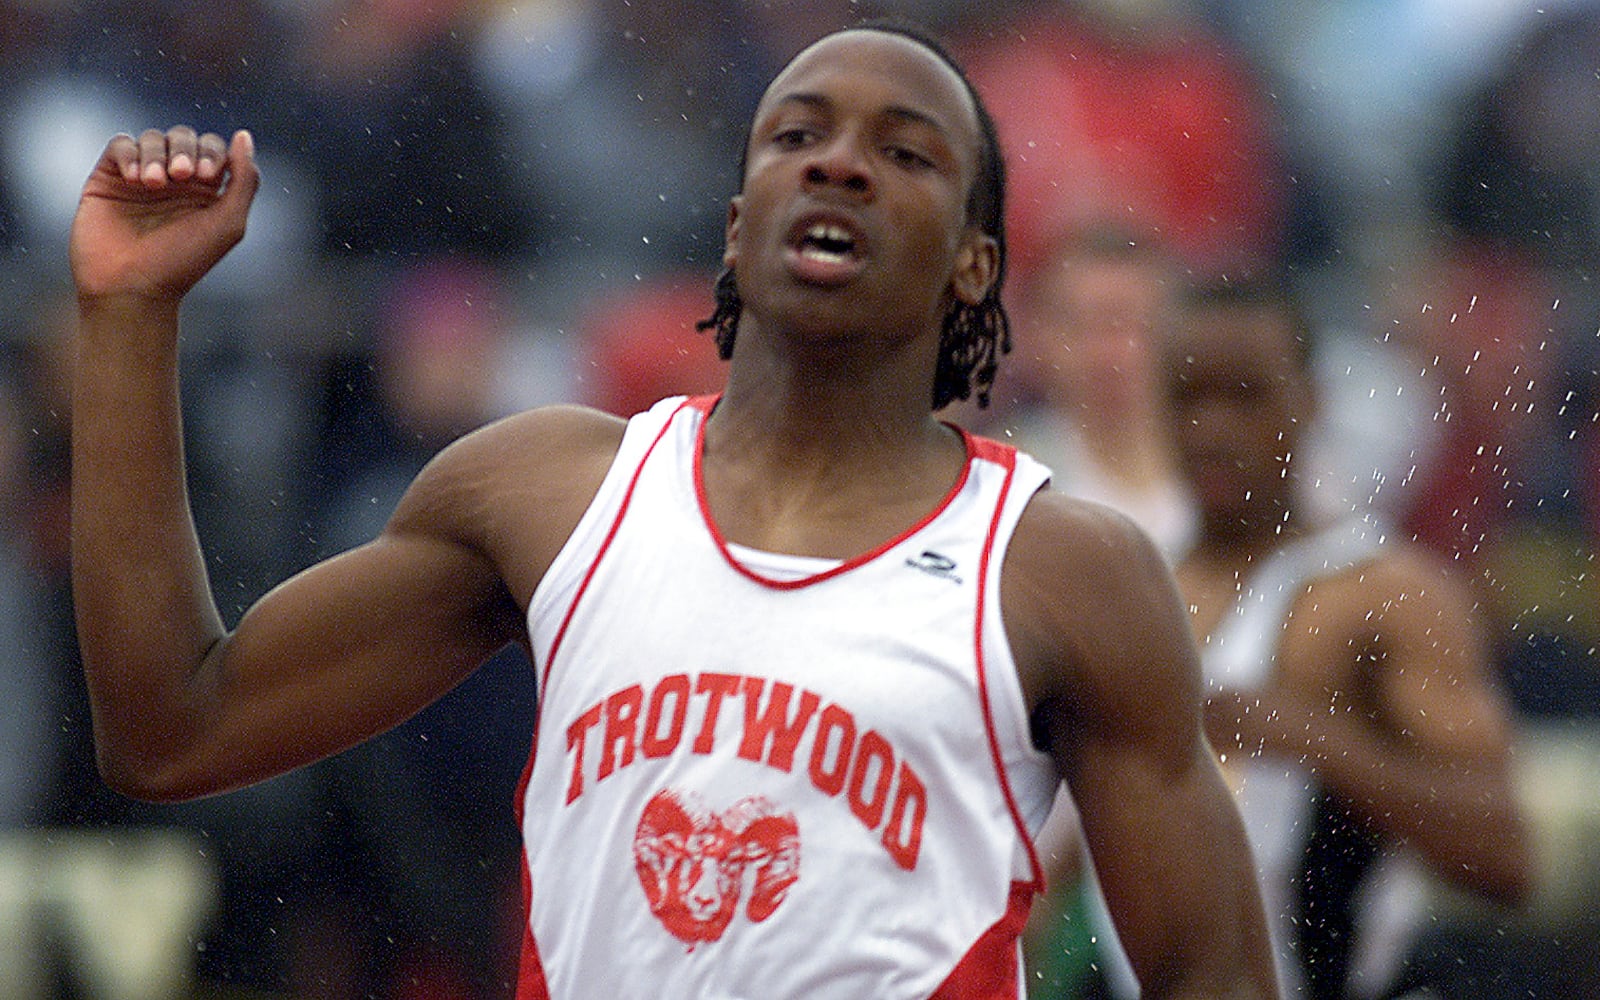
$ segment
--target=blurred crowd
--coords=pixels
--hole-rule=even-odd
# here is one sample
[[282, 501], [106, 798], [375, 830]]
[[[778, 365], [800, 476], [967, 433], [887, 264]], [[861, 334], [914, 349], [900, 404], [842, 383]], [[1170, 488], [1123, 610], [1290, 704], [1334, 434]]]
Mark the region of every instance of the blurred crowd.
[[[180, 807], [119, 800], [99, 784], [76, 650], [67, 573], [72, 300], [64, 246], [79, 187], [111, 133], [177, 123], [254, 133], [264, 180], [246, 240], [189, 298], [184, 363], [192, 498], [219, 603], [232, 616], [285, 574], [375, 534], [407, 481], [442, 444], [485, 421], [526, 406], [572, 400], [627, 414], [670, 392], [716, 390], [722, 365], [694, 322], [707, 316], [748, 118], [769, 76], [811, 38], [870, 14], [910, 15], [940, 31], [966, 63], [998, 122], [1010, 169], [1008, 285], [1016, 335], [989, 408], [950, 415], [1037, 452], [1088, 492], [1132, 498], [1169, 550], [1181, 546], [1189, 522], [1159, 445], [1139, 438], [1150, 403], [1148, 345], [1108, 320], [1104, 337], [1057, 330], [1065, 305], [1138, 312], [1141, 267], [1212, 276], [1267, 263], [1290, 274], [1312, 310], [1325, 400], [1316, 499], [1424, 541], [1476, 586], [1500, 673], [1525, 735], [1522, 759], [1549, 869], [1538, 912], [1498, 926], [1499, 961], [1526, 963], [1504, 996], [1600, 996], [1600, 860], [1585, 863], [1600, 806], [1600, 608], [1592, 562], [1600, 539], [1600, 181], [1600, 2], [1512, 0], [987, 0], [296, 0], [0, 0], [0, 632], [0, 996], [82, 997], [481, 998], [506, 996], [519, 929], [513, 791], [526, 757], [533, 706], [527, 665], [509, 652], [424, 714], [367, 746], [262, 786]], [[162, 885], [169, 911], [123, 906], [124, 919], [167, 925], [173, 935], [87, 928], [93, 913], [143, 879]], [[177, 964], [176, 980], [142, 969]]]

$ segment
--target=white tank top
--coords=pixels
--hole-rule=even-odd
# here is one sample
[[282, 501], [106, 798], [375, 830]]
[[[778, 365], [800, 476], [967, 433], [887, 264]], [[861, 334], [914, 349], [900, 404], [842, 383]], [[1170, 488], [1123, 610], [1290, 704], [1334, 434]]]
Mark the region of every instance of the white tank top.
[[[1352, 519], [1291, 542], [1270, 555], [1250, 577], [1234, 605], [1206, 639], [1202, 651], [1202, 665], [1208, 689], [1249, 693], [1264, 688], [1274, 679], [1277, 649], [1291, 605], [1311, 583], [1334, 576], [1377, 555], [1382, 536], [1374, 526]], [[1286, 997], [1300, 996], [1305, 986], [1300, 957], [1295, 952], [1295, 922], [1298, 912], [1293, 893], [1311, 831], [1317, 782], [1307, 769], [1278, 757], [1251, 755], [1241, 760], [1223, 760], [1223, 769], [1233, 790], [1253, 851], [1274, 946], [1280, 986]]]
[[631, 420], [610, 473], [530, 602], [529, 625], [539, 676], [538, 722], [521, 802], [529, 903], [519, 993], [520, 998], [895, 998], [1023, 996], [1018, 938], [1041, 877], [1032, 839], [1049, 808], [1057, 780], [1052, 762], [1031, 745], [1026, 708], [999, 617], [999, 576], [1005, 548], [1025, 505], [1046, 478], [1042, 467], [1006, 446], [967, 435], [967, 471], [942, 503], [914, 528], [868, 553], [840, 563], [729, 548], [708, 516], [698, 471], [704, 422], [714, 398], [666, 400]]

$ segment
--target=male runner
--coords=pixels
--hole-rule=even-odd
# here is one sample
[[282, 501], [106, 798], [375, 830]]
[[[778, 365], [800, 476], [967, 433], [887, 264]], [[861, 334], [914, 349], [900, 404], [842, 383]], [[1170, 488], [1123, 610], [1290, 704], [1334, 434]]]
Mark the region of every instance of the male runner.
[[753, 120], [742, 187], [730, 204], [715, 326], [732, 363], [722, 397], [666, 401], [629, 422], [566, 406], [497, 421], [447, 447], [417, 478], [378, 538], [280, 584], [226, 630], [211, 597], [184, 493], [176, 359], [180, 299], [240, 237], [258, 180], [248, 133], [223, 139], [184, 127], [113, 138], [83, 192], [70, 249], [82, 310], [74, 420], [74, 580], [102, 769], [113, 786], [144, 799], [178, 799], [234, 788], [326, 756], [408, 718], [510, 641], [526, 644], [537, 667], [539, 718], [522, 801], [528, 914], [521, 996], [841, 997], [1021, 997], [1017, 939], [1041, 875], [1031, 840], [1061, 779], [1072, 787], [1107, 898], [1149, 997], [1258, 997], [1273, 995], [1265, 925], [1238, 816], [1202, 733], [1197, 658], [1172, 581], [1153, 545], [1116, 514], [1039, 489], [1045, 473], [1014, 450], [962, 434], [934, 418], [939, 405], [987, 386], [1003, 336], [1002, 166], [992, 127], [964, 76], [933, 42], [881, 26], [832, 34], [800, 54], [770, 86]]
[[1515, 904], [1533, 891], [1529, 836], [1512, 782], [1510, 711], [1492, 677], [1470, 598], [1458, 576], [1415, 544], [1393, 536], [1377, 518], [1352, 515], [1329, 523], [1315, 516], [1297, 471], [1316, 411], [1311, 329], [1286, 283], [1248, 277], [1200, 284], [1191, 289], [1164, 351], [1173, 438], [1200, 515], [1200, 536], [1176, 569], [1201, 648], [1208, 693], [1207, 725], [1250, 831], [1285, 994], [1318, 998], [1377, 997], [1428, 986], [1408, 964], [1408, 953], [1436, 916], [1427, 911], [1431, 885], [1449, 884], [1492, 903]]

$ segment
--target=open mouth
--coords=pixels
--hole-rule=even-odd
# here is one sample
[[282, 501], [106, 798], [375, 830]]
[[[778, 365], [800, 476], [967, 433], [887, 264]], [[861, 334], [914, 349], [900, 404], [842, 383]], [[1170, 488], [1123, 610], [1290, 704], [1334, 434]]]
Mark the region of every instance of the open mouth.
[[845, 286], [855, 280], [865, 268], [867, 259], [867, 245], [861, 233], [848, 218], [819, 213], [799, 222], [791, 232], [788, 245], [789, 265], [794, 276], [804, 283], [818, 287], [836, 288]]
[[800, 239], [799, 250], [802, 257], [825, 264], [840, 264], [849, 261], [855, 254], [856, 241], [853, 235], [845, 228], [836, 224], [817, 222], [806, 228]]

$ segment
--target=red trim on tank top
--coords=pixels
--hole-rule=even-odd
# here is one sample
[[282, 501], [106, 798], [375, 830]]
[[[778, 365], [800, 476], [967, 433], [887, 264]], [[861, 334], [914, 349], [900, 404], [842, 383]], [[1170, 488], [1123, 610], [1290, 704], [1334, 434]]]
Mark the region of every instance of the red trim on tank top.
[[696, 498], [703, 522], [716, 546], [729, 566], [741, 575], [762, 586], [778, 590], [796, 590], [828, 580], [877, 559], [924, 528], [947, 509], [969, 481], [972, 461], [976, 455], [975, 443], [980, 440], [963, 429], [949, 424], [961, 435], [966, 453], [966, 459], [960, 476], [943, 498], [923, 517], [904, 531], [866, 552], [846, 560], [821, 572], [791, 580], [777, 580], [762, 575], [742, 564], [731, 552], [727, 541], [712, 516], [705, 490], [703, 471], [704, 437], [707, 419], [721, 395], [707, 395], [688, 399], [685, 404], [700, 411], [701, 421], [697, 429], [693, 455], [693, 481]]
[[1021, 1000], [1019, 941], [1031, 910], [1035, 886], [1024, 882], [1012, 882], [1006, 912], [973, 945], [948, 977], [931, 996], [929, 1000]]
[[543, 703], [551, 668], [578, 606], [615, 537], [628, 510], [637, 485], [646, 464], [657, 446], [665, 436], [682, 409], [693, 404], [694, 400], [685, 400], [668, 418], [644, 452], [632, 474], [617, 509], [615, 516], [574, 594], [550, 647], [540, 680], [540, 703]]
[[[516, 991], [516, 1000], [549, 1000], [550, 996], [537, 945], [532, 933], [530, 922], [525, 918], [523, 929], [523, 942], [520, 959]], [[530, 881], [527, 871], [526, 853], [524, 851], [523, 876], [525, 893], [530, 889]]]
[[1015, 476], [1016, 449], [991, 440], [969, 436], [969, 447], [978, 451], [986, 460], [1001, 465], [1005, 470], [1005, 478], [995, 504], [980, 558], [979, 583], [974, 641], [978, 691], [988, 744], [1002, 794], [1019, 836], [1026, 849], [1033, 877], [1032, 890], [1043, 893], [1045, 878], [1034, 841], [1026, 826], [1005, 768], [991, 702], [986, 658], [984, 654], [985, 599], [990, 579], [990, 569], [1000, 524]]

